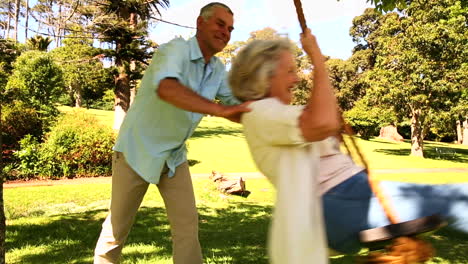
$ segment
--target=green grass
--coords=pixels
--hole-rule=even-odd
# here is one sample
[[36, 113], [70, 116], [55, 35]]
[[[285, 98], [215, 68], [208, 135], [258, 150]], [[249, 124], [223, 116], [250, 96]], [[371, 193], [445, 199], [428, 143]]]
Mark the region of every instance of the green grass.
[[[192, 173], [209, 173], [213, 170], [224, 172], [254, 172], [258, 171], [251, 158], [246, 141], [242, 133], [241, 125], [216, 117], [205, 117], [202, 121], [192, 137], [188, 142], [188, 158], [197, 164], [191, 167]], [[363, 140], [357, 137], [357, 141], [369, 164], [371, 169], [429, 168], [468, 168], [468, 146], [436, 142], [425, 141], [424, 146], [426, 158], [409, 157], [411, 146], [409, 141], [397, 143], [379, 139]], [[87, 109], [89, 113], [94, 115], [103, 124], [112, 127], [113, 123], [113, 111]], [[460, 173], [444, 173], [449, 178], [460, 177]], [[60, 111], [67, 112], [72, 111], [72, 107], [61, 107]], [[463, 175], [467, 178], [464, 180], [468, 182], [468, 175]]]
[[[7, 220], [7, 263], [91, 263], [93, 249], [103, 220], [106, 215], [110, 194], [110, 184], [86, 184], [82, 185], [62, 185], [43, 187], [31, 187], [8, 189], [4, 190]], [[251, 195], [247, 198], [232, 196], [226, 196], [218, 192], [210, 179], [196, 178], [194, 184], [200, 216], [200, 238], [202, 242], [207, 263], [266, 263], [265, 242], [269, 219], [271, 212], [274, 192], [270, 184], [264, 179], [252, 179], [247, 182]], [[162, 200], [153, 184], [148, 190], [124, 251], [124, 263], [171, 263], [170, 236]]]
[[[6, 246], [7, 250], [6, 263], [91, 263], [94, 248], [102, 222], [107, 212], [110, 194], [110, 184], [85, 184], [4, 189], [5, 208], [7, 219]], [[200, 238], [206, 263], [217, 263], [267, 264], [266, 239], [275, 194], [271, 185], [263, 178], [247, 180], [247, 189], [252, 193], [247, 197], [226, 196], [219, 193], [208, 178], [194, 178], [194, 185], [200, 216]], [[191, 169], [192, 173], [208, 173], [214, 170], [225, 172], [252, 172], [257, 171], [252, 161], [245, 141], [242, 135], [241, 126], [219, 118], [209, 117], [204, 119], [188, 143], [189, 158], [196, 163]], [[123, 252], [123, 263], [146, 263], [171, 264], [170, 236], [163, 203], [155, 187], [151, 186], [138, 213], [137, 219]], [[357, 139], [373, 169], [432, 168], [468, 168], [468, 147], [434, 142], [425, 142], [426, 159], [408, 157], [410, 146], [408, 142], [396, 143], [376, 139], [366, 140]], [[428, 237], [437, 249], [438, 256], [429, 263], [468, 263], [468, 237], [464, 234], [444, 229]], [[400, 173], [400, 174], [379, 174], [380, 179], [432, 183], [455, 182], [468, 182], [468, 176], [464, 173]], [[104, 124], [112, 126], [112, 111], [88, 110]], [[331, 259], [332, 264], [356, 263], [354, 256], [338, 256]], [[62, 111], [70, 111], [62, 107]]]
[[401, 143], [397, 143], [375, 138], [368, 140], [364, 140], [358, 139], [358, 143], [369, 163], [371, 169], [384, 169], [407, 168], [468, 168], [468, 146], [438, 142], [426, 141], [424, 143], [424, 152], [425, 158], [409, 156], [411, 148], [411, 144], [408, 139]]
[[[59, 185], [53, 186], [4, 189], [7, 220], [6, 249], [6, 264], [91, 263], [94, 248], [102, 222], [107, 213], [110, 194], [110, 184], [84, 184], [80, 185]], [[213, 264], [225, 263], [254, 264], [267, 264], [266, 247], [266, 240], [275, 191], [266, 179], [247, 179], [247, 189], [252, 192], [248, 197], [226, 196], [218, 192], [208, 178], [194, 178], [194, 185], [200, 216], [200, 238], [206, 263]], [[123, 252], [123, 264], [144, 263], [167, 264], [171, 263], [171, 254], [170, 233], [162, 200], [155, 186], [151, 185], [146, 195]], [[437, 249], [438, 255], [431, 263], [468, 263], [468, 256], [465, 251], [468, 246], [468, 237], [464, 234], [443, 229], [432, 235], [429, 239]], [[331, 259], [332, 264], [345, 264], [355, 263], [355, 256], [338, 256]]]

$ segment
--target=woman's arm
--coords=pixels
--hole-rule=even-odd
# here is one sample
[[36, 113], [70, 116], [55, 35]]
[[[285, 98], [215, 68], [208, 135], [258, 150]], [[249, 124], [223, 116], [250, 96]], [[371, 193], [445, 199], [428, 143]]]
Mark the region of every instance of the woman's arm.
[[307, 29], [305, 33], [301, 34], [301, 42], [304, 50], [310, 59], [314, 67], [313, 70], [314, 78], [314, 87], [311, 91], [311, 95], [303, 112], [299, 120], [299, 125], [303, 135], [307, 141], [318, 141], [337, 134], [341, 127], [341, 121], [339, 117], [338, 105], [329, 79], [328, 72], [325, 65], [325, 59], [320, 50], [315, 37], [311, 34], [310, 29]]

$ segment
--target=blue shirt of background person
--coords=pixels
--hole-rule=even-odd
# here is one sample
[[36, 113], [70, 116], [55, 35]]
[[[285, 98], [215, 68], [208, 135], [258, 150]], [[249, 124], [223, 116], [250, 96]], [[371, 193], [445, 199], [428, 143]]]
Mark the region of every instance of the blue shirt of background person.
[[130, 108], [120, 130], [114, 150], [124, 153], [128, 163], [142, 178], [151, 183], [158, 183], [161, 171], [166, 162], [170, 171], [169, 176], [173, 175], [176, 167], [187, 160], [187, 151], [185, 142], [193, 133], [202, 118], [203, 114], [187, 111], [168, 103], [155, 94], [155, 87], [158, 87], [161, 80], [168, 78], [176, 79], [182, 84], [203, 97], [210, 100], [217, 98], [224, 104], [232, 105], [240, 103], [232, 94], [226, 80], [226, 74], [224, 64], [214, 55], [206, 65], [196, 38], [192, 37], [187, 41], [181, 38], [177, 38], [161, 46], [153, 56], [151, 64], [146, 71], [134, 102]]

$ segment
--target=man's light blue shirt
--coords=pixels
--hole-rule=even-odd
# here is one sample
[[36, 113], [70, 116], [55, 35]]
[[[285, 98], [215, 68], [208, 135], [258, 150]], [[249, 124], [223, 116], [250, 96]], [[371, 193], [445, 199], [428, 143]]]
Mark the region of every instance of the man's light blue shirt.
[[158, 183], [165, 163], [169, 169], [169, 177], [173, 176], [176, 167], [187, 160], [187, 152], [185, 141], [191, 136], [204, 115], [197, 113], [189, 112], [176, 107], [164, 101], [158, 97], [156, 91], [160, 81], [166, 78], [176, 78], [182, 84], [193, 90], [198, 94], [210, 100], [217, 98], [225, 104], [239, 104], [238, 100], [232, 95], [226, 79], [226, 72], [223, 63], [216, 57], [212, 57], [206, 66], [196, 38], [196, 36], [188, 40], [178, 38], [160, 46], [153, 56], [152, 61], [145, 73], [135, 99], [129, 110], [121, 126], [114, 150], [124, 153], [127, 163], [145, 180], [150, 183]]

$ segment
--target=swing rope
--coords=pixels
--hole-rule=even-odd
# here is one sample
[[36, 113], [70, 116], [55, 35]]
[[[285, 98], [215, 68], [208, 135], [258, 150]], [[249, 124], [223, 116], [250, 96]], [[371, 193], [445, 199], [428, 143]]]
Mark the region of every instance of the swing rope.
[[[392, 224], [395, 224], [399, 222], [394, 210], [391, 205], [384, 192], [380, 187], [378, 180], [371, 176], [368, 164], [358, 146], [355, 140], [352, 136], [354, 134], [352, 128], [347, 124], [346, 124], [341, 116], [342, 121], [345, 131], [349, 136], [352, 146], [356, 152], [368, 175], [370, 187], [375, 196], [377, 197], [379, 202], [382, 206], [385, 213], [387, 217]], [[307, 27], [304, 14], [303, 12], [302, 5], [300, 0], [294, 0], [295, 5], [298, 18], [302, 31], [304, 34]], [[352, 154], [348, 145], [343, 138], [343, 142], [350, 156]]]
[[[434, 254], [434, 250], [430, 243], [424, 241], [416, 238], [402, 236], [393, 239], [393, 243], [386, 247], [385, 251], [371, 252], [361, 260], [368, 264], [382, 264], [386, 263], [401, 264], [407, 264], [422, 263], [430, 259]], [[347, 134], [353, 148], [362, 164], [363, 164], [368, 175], [368, 180], [372, 191], [377, 198], [391, 224], [395, 224], [399, 223], [398, 218], [390, 202], [384, 192], [381, 188], [377, 179], [371, 175], [368, 164], [356, 142], [353, 136], [354, 133], [350, 125], [345, 122], [341, 113], [340, 117], [343, 125], [344, 133]], [[295, 5], [298, 18], [303, 34], [307, 28], [301, 2], [300, 0], [294, 0]], [[342, 141], [350, 157], [353, 157], [350, 146], [346, 142], [344, 136]]]
[[[387, 217], [391, 224], [395, 224], [400, 223], [394, 209], [391, 204], [390, 199], [386, 195], [383, 189], [380, 187], [379, 182], [370, 172], [368, 164], [356, 142], [355, 138], [353, 137], [354, 133], [350, 125], [344, 122], [344, 120], [342, 119], [345, 132], [349, 137], [351, 144], [364, 167], [368, 176], [368, 180], [372, 191], [377, 198], [383, 209]], [[346, 149], [349, 155], [352, 156], [351, 150], [346, 142], [343, 137], [343, 142]]]

